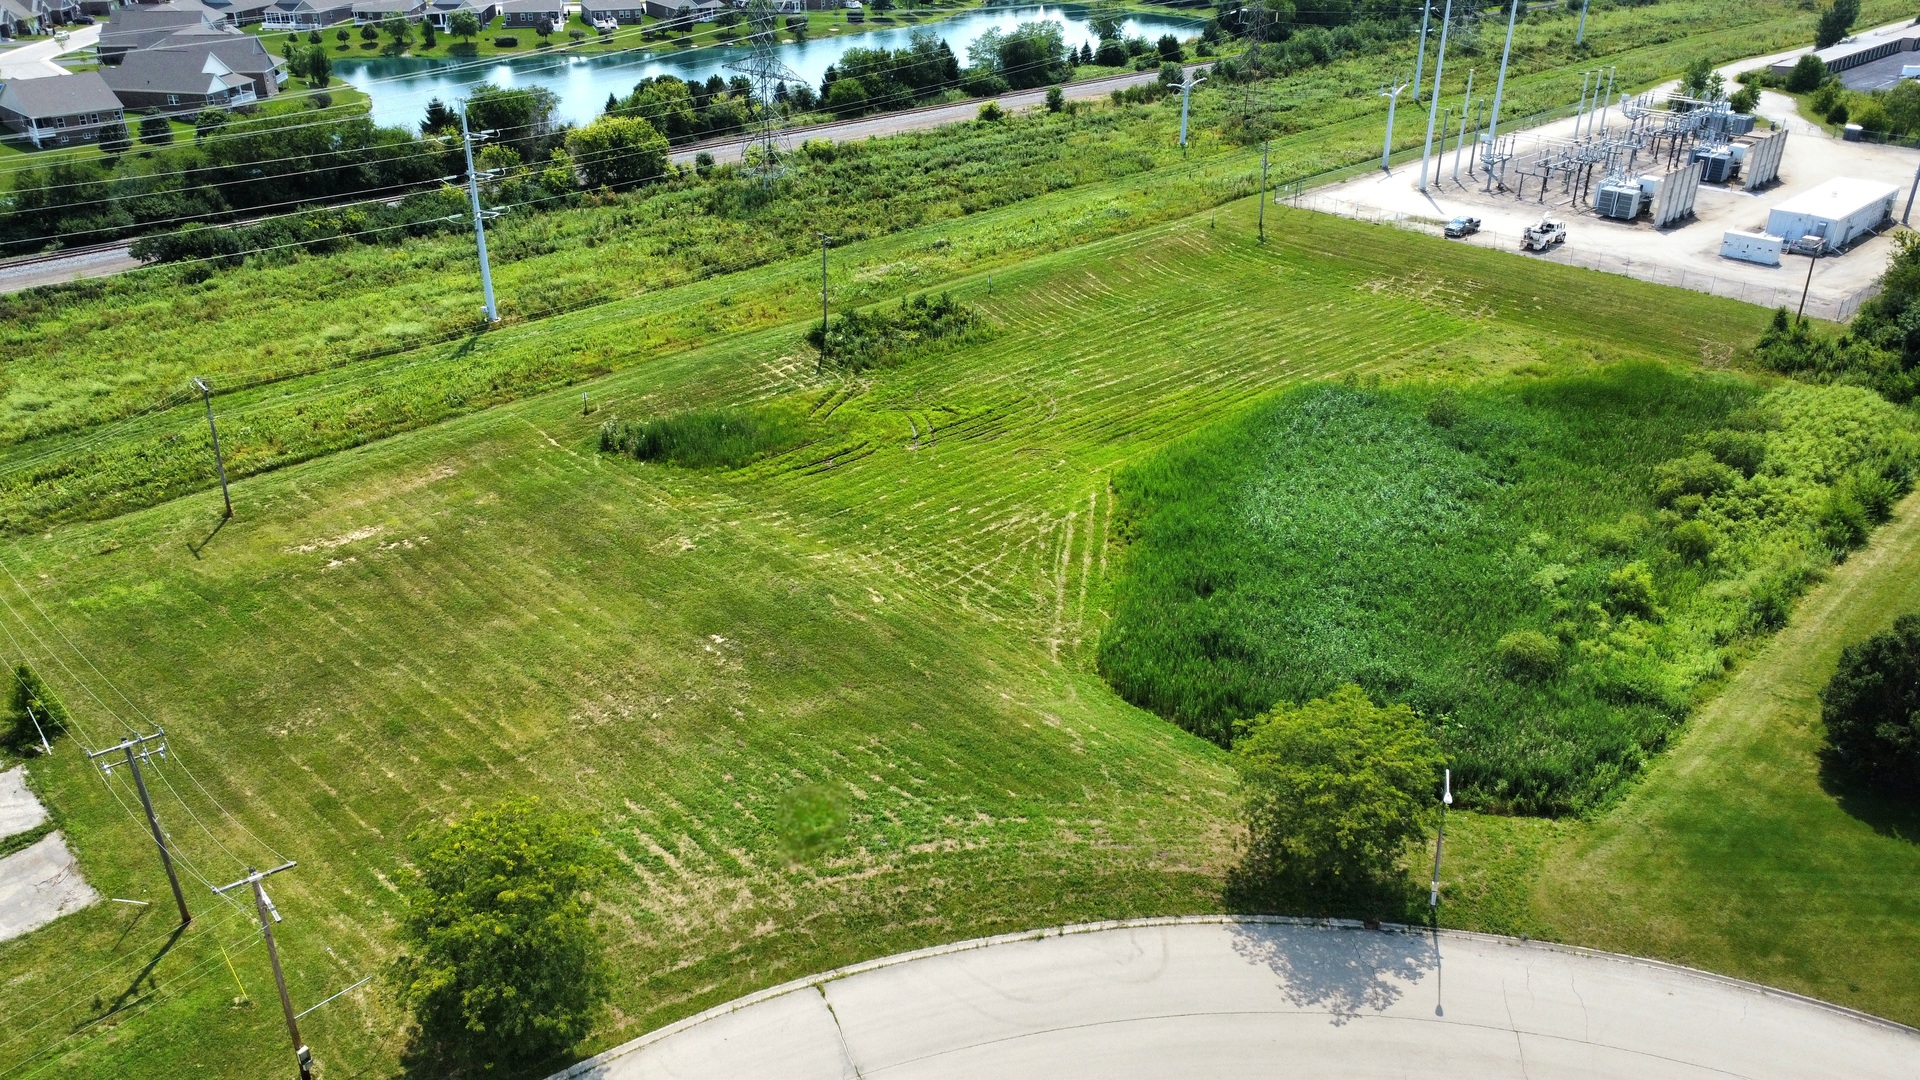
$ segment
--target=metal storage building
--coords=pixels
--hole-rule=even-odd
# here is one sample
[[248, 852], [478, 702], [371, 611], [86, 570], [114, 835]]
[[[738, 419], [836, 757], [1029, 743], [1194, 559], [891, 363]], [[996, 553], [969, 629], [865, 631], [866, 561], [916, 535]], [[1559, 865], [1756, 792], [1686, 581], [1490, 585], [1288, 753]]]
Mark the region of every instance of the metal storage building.
[[1727, 231], [1723, 234], [1722, 257], [1772, 266], [1780, 265], [1784, 242], [1780, 237], [1764, 234], [1739, 231]]
[[1851, 178], [1835, 178], [1779, 204], [1770, 211], [1765, 232], [1792, 241], [1808, 235], [1822, 237], [1829, 249], [1839, 248], [1877, 227], [1890, 218], [1898, 190], [1893, 185], [1875, 181]]

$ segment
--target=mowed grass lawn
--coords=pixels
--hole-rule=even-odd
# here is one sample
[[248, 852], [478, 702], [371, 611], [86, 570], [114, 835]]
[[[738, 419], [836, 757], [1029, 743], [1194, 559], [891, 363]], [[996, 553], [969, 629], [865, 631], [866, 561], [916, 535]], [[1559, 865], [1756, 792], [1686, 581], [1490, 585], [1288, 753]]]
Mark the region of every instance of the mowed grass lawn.
[[[288, 857], [301, 865], [273, 881], [294, 1000], [308, 1005], [378, 969], [395, 951], [396, 878], [408, 832], [504, 794], [531, 793], [592, 820], [619, 849], [626, 871], [598, 897], [616, 971], [613, 1006], [590, 1051], [735, 995], [840, 963], [967, 936], [1092, 918], [1213, 910], [1232, 854], [1231, 777], [1218, 750], [1118, 701], [1090, 670], [1106, 563], [1112, 469], [1295, 382], [1356, 373], [1513, 378], [1624, 357], [1688, 361], [1752, 339], [1765, 311], [1543, 263], [1522, 279], [1509, 255], [1270, 206], [1268, 245], [1253, 241], [1254, 203], [1037, 258], [954, 286], [992, 328], [984, 343], [847, 382], [816, 378], [796, 324], [740, 336], [589, 383], [590, 416], [574, 390], [533, 398], [241, 482], [236, 519], [220, 531], [217, 493], [20, 540], [0, 554], [6, 632], [74, 707], [83, 729], [32, 772], [100, 891], [157, 906], [99, 905], [0, 949], [0, 1014], [24, 1018], [0, 1036], [4, 1074], [260, 1076], [286, 1067], [284, 1036], [248, 914], [214, 901], [203, 886]], [[843, 415], [845, 434], [735, 473], [700, 473], [600, 456], [592, 447], [601, 421], [795, 394]], [[157, 766], [157, 800], [186, 862], [200, 919], [167, 949], [166, 889], [121, 778], [107, 789], [77, 750], [147, 723], [165, 726], [182, 763]], [[306, 1037], [335, 1076], [399, 1072], [399, 1014], [377, 985], [348, 995], [305, 1020]], [[839, 792], [849, 813], [833, 845], [808, 861], [790, 862], [775, 823], [790, 791], [820, 784]], [[541, 328], [556, 352], [626, 333], [617, 310]], [[1495, 921], [1510, 893], [1492, 889], [1453, 917]]]

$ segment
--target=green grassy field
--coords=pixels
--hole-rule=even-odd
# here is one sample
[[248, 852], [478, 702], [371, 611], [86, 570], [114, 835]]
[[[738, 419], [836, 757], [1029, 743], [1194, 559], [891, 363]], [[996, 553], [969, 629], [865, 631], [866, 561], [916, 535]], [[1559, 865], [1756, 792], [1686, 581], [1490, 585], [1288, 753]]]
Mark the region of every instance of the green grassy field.
[[[397, 850], [410, 829], [506, 791], [529, 791], [590, 816], [618, 844], [632, 872], [601, 897], [621, 979], [598, 1047], [747, 990], [841, 962], [973, 934], [1111, 915], [1215, 909], [1231, 850], [1229, 776], [1217, 750], [1115, 699], [1089, 668], [1116, 466], [1302, 379], [1390, 370], [1490, 373], [1602, 355], [1682, 360], [1757, 332], [1764, 311], [1558, 267], [1518, 284], [1507, 255], [1302, 213], [1271, 212], [1272, 243], [1252, 240], [1254, 205], [1243, 203], [1027, 262], [959, 287], [991, 325], [990, 339], [844, 384], [817, 384], [792, 324], [658, 359], [591, 384], [592, 416], [571, 392], [538, 397], [240, 483], [238, 519], [211, 537], [218, 503], [202, 496], [17, 542], [5, 553], [8, 630], [82, 717], [81, 744], [141, 720], [88, 663], [97, 664], [172, 740], [207, 792], [176, 774], [160, 801], [187, 861], [210, 881], [283, 854], [302, 863], [276, 891], [297, 999], [316, 1002], [390, 956]], [[257, 949], [231, 958], [255, 1006], [241, 1009], [218, 943], [244, 944], [244, 919], [194, 890], [205, 916], [139, 979], [164, 935], [164, 913], [102, 905], [0, 949], [7, 1014], [46, 1016], [0, 1048], [0, 1069], [108, 1076], [198, 1067], [210, 1075], [254, 1076], [278, 1060], [277, 1022]], [[783, 396], [812, 396], [844, 418], [844, 436], [725, 474], [603, 458], [593, 447], [602, 420]], [[70, 749], [34, 771], [101, 891], [159, 900], [165, 892], [139, 830]], [[336, 1068], [385, 1074], [396, 1067], [395, 1015], [379, 993], [360, 992], [311, 1017], [309, 1039]], [[767, 821], [789, 787], [842, 784], [854, 809], [845, 838], [818, 862], [789, 866]], [[538, 328], [548, 348], [631, 332], [604, 313]]]
[[[533, 322], [576, 307], [637, 299], [660, 312], [650, 332], [615, 346], [518, 358], [470, 379], [470, 352], [501, 354], [488, 337], [472, 340], [478, 303], [470, 240], [456, 235], [258, 266], [193, 284], [174, 267], [0, 299], [0, 348], [12, 359], [0, 377], [0, 515], [10, 526], [124, 509], [204, 486], [190, 376], [201, 375], [222, 391], [222, 408], [259, 425], [253, 439], [237, 429], [240, 471], [270, 468], [640, 362], [657, 350], [688, 348], [805, 316], [815, 228], [853, 241], [895, 235], [892, 245], [864, 245], [835, 261], [833, 287], [842, 302], [868, 302], [1177, 216], [1253, 190], [1259, 155], [1222, 138], [1218, 130], [1244, 108], [1272, 108], [1284, 133], [1273, 141], [1275, 184], [1368, 158], [1379, 147], [1378, 102], [1347, 88], [1374, 84], [1405, 57], [1386, 54], [1347, 61], [1251, 89], [1196, 98], [1193, 147], [1184, 159], [1173, 145], [1178, 103], [953, 128], [875, 143], [862, 155], [829, 163], [800, 163], [781, 201], [756, 209], [746, 183], [659, 188], [564, 212], [503, 219], [492, 241], [496, 281], [508, 323]], [[1699, 52], [1730, 57], [1800, 36], [1806, 16], [1784, 0], [1742, 7], [1743, 25], [1729, 26], [1723, 4], [1692, 0], [1595, 14], [1589, 41], [1619, 66], [1624, 85], [1657, 82]], [[1513, 116], [1577, 100], [1579, 67], [1564, 20], [1529, 25], [1518, 45], [1507, 100]], [[371, 401], [361, 390], [375, 380], [386, 389]], [[270, 413], [298, 406], [296, 423]]]

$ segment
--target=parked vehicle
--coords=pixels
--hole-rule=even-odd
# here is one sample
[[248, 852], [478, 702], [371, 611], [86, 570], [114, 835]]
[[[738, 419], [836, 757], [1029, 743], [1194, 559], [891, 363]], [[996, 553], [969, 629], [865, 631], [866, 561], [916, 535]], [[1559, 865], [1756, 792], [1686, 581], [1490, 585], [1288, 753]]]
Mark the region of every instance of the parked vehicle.
[[1565, 241], [1567, 232], [1565, 223], [1544, 218], [1537, 224], [1529, 227], [1523, 232], [1521, 244], [1522, 250], [1535, 252], [1544, 251]]
[[1462, 238], [1479, 232], [1483, 224], [1480, 218], [1468, 216], [1460, 216], [1454, 218], [1445, 225], [1444, 235], [1449, 238]]

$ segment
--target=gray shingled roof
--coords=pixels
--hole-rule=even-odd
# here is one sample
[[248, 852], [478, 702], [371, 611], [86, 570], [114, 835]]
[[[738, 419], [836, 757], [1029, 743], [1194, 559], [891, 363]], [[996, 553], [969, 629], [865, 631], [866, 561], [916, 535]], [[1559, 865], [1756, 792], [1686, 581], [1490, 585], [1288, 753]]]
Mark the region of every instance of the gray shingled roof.
[[412, 13], [424, 7], [424, 0], [357, 0], [351, 8], [356, 14], [364, 12], [385, 13]]
[[195, 28], [173, 35], [151, 47], [149, 51], [162, 50], [193, 53], [201, 57], [209, 53], [217, 56], [229, 67], [238, 72], [250, 74], [265, 74], [277, 68], [278, 59], [267, 50], [261, 39], [253, 35], [219, 29], [199, 29]]
[[121, 102], [97, 72], [86, 72], [69, 75], [28, 79], [0, 80], [0, 108], [29, 117], [48, 117], [90, 112], [107, 112], [121, 110]]
[[[116, 90], [204, 95], [214, 78], [205, 69], [208, 58], [206, 50], [170, 50], [150, 49], [130, 52], [120, 66], [101, 69], [108, 86]], [[245, 75], [234, 73], [223, 77], [226, 86], [252, 85]]]
[[552, 13], [563, 9], [564, 0], [505, 0], [500, 6], [503, 14], [526, 13]]

